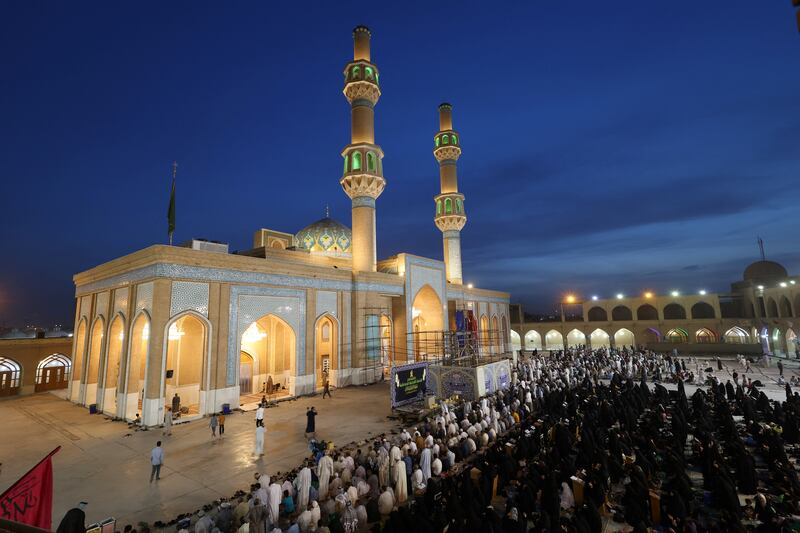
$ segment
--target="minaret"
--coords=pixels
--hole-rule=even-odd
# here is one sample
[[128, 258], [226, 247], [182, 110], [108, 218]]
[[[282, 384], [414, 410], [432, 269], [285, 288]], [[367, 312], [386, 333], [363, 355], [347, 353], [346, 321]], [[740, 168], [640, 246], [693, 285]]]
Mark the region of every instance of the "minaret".
[[344, 68], [344, 94], [351, 105], [351, 143], [341, 152], [344, 159], [344, 172], [340, 182], [345, 192], [352, 199], [352, 251], [354, 271], [376, 271], [376, 225], [375, 202], [385, 187], [382, 165], [383, 151], [374, 142], [374, 108], [380, 96], [378, 68], [370, 61], [370, 30], [364, 26], [358, 26], [353, 30], [354, 44], [354, 59]]
[[458, 192], [457, 171], [457, 161], [461, 154], [459, 134], [452, 129], [452, 106], [448, 103], [442, 103], [439, 107], [439, 115], [440, 129], [434, 138], [435, 146], [433, 153], [439, 163], [441, 193], [434, 198], [436, 207], [435, 222], [443, 234], [444, 257], [447, 281], [454, 284], [463, 284], [461, 257], [460, 232], [467, 220], [464, 208], [464, 195]]

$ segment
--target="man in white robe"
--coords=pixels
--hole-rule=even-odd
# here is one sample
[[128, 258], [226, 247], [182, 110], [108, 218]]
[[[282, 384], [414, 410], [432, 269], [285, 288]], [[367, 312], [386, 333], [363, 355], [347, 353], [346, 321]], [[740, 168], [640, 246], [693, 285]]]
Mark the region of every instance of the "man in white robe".
[[277, 483], [273, 482], [269, 487], [268, 512], [269, 510], [270, 519], [273, 524], [277, 524], [279, 519], [279, 508], [282, 497], [282, 491], [281, 486]]
[[304, 466], [300, 471], [295, 481], [297, 492], [297, 509], [306, 509], [308, 505], [311, 482], [311, 472], [308, 466]]
[[398, 459], [394, 464], [393, 469], [393, 475], [395, 482], [395, 494], [397, 503], [400, 504], [404, 503], [408, 499], [407, 484], [407, 476], [405, 463], [402, 459]]
[[392, 489], [388, 487], [386, 487], [379, 497], [378, 503], [378, 507], [379, 511], [382, 516], [388, 516], [392, 511], [394, 509], [395, 501], [394, 495]]
[[264, 454], [263, 450], [264, 444], [265, 426], [257, 426], [255, 433], [255, 444], [254, 455], [259, 456], [263, 456]]
[[420, 457], [420, 469], [421, 469], [424, 481], [427, 485], [428, 478], [429, 480], [431, 476], [431, 463], [432, 457], [431, 448], [427, 447], [422, 450]]
[[319, 481], [319, 497], [321, 501], [328, 497], [328, 487], [334, 468], [334, 464], [332, 459], [327, 452], [320, 460], [317, 469], [317, 474]]

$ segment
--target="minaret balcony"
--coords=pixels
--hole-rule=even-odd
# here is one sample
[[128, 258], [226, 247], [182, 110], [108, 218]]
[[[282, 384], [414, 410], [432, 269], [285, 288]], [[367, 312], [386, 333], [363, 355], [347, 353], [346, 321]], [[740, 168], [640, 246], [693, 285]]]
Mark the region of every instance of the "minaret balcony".
[[440, 219], [455, 218], [459, 218], [463, 219], [458, 229], [461, 229], [466, 221], [466, 216], [464, 206], [464, 195], [457, 192], [439, 194], [434, 198], [436, 209], [435, 221], [438, 227]]
[[376, 200], [382, 193], [386, 184], [385, 178], [373, 174], [363, 173], [361, 174], [349, 174], [344, 176], [340, 179], [340, 183], [345, 193], [352, 199], [362, 197], [368, 197]]
[[434, 138], [435, 147], [433, 153], [438, 161], [453, 160], [453, 161], [458, 160], [461, 154], [460, 141], [460, 137], [458, 133], [452, 130], [448, 130], [444, 131], [440, 131]]
[[344, 163], [343, 176], [354, 174], [369, 174], [377, 176], [382, 176], [382, 159], [384, 155], [380, 146], [373, 144], [363, 143], [348, 145], [341, 153]]
[[363, 60], [359, 60], [348, 64], [344, 71], [345, 83], [343, 93], [351, 104], [356, 100], [362, 99], [370, 101], [373, 106], [377, 103], [381, 94], [379, 87], [379, 70], [371, 63]]
[[453, 230], [460, 232], [465, 225], [468, 218], [464, 215], [442, 215], [435, 217], [435, 223], [438, 229], [443, 232]]

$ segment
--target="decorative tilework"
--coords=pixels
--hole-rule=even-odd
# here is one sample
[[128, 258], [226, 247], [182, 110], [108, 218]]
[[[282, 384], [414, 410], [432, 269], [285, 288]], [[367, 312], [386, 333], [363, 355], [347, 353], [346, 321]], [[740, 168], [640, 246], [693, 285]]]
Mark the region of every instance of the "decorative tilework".
[[126, 287], [122, 288], [114, 290], [114, 310], [113, 314], [121, 313], [126, 316], [128, 312], [128, 306], [130, 289]]
[[160, 263], [131, 271], [99, 281], [76, 287], [76, 297], [101, 290], [152, 278], [182, 279], [212, 282], [219, 282], [239, 284], [259, 284], [332, 290], [380, 292], [390, 294], [402, 294], [402, 286], [390, 284], [361, 282], [354, 285], [351, 281], [345, 281], [244, 271], [203, 267], [166, 263]]
[[[413, 331], [412, 320], [413, 301], [417, 293], [425, 284], [429, 284], [436, 293], [443, 305], [442, 314], [442, 322], [444, 330], [448, 329], [447, 310], [447, 301], [445, 297], [445, 289], [446, 283], [444, 263], [414, 256], [406, 256], [405, 274], [406, 290], [406, 331]], [[413, 353], [413, 335], [407, 335], [407, 353]]]
[[338, 319], [339, 317], [337, 311], [337, 293], [330, 291], [316, 291], [316, 308], [315, 313], [318, 317], [326, 313], [329, 313]]
[[145, 310], [152, 314], [153, 286], [153, 282], [146, 282], [148, 283], [143, 283], [136, 286], [136, 314], [144, 310]]
[[365, 207], [375, 208], [375, 199], [370, 197], [365, 196], [361, 196], [352, 199], [352, 208]]
[[233, 286], [230, 290], [230, 316], [228, 340], [228, 351], [226, 373], [226, 382], [228, 386], [234, 386], [238, 375], [239, 359], [239, 348], [241, 344], [241, 337], [247, 327], [254, 321], [267, 314], [274, 314], [287, 322], [294, 330], [296, 341], [296, 376], [305, 374], [305, 341], [306, 309], [305, 290], [280, 289], [264, 287]]
[[170, 317], [187, 310], [193, 310], [208, 318], [209, 294], [209, 285], [205, 283], [178, 281], [172, 282]]
[[[449, 300], [468, 300], [475, 297], [461, 288], [451, 285], [447, 285], [447, 296]], [[508, 304], [510, 299], [506, 298], [487, 296], [479, 296], [484, 301], [502, 303]]]
[[109, 296], [109, 292], [104, 292], [96, 294], [95, 306], [95, 310], [93, 318], [95, 318], [99, 315], [107, 316], [108, 312]]

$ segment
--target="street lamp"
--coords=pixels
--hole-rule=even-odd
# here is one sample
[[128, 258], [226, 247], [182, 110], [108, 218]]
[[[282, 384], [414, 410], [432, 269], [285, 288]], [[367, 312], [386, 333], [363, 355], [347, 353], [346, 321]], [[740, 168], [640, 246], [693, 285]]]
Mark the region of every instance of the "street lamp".
[[652, 298], [653, 295], [652, 292], [648, 292], [650, 291], [646, 292], [645, 291], [644, 296], [647, 300], [648, 299]]

